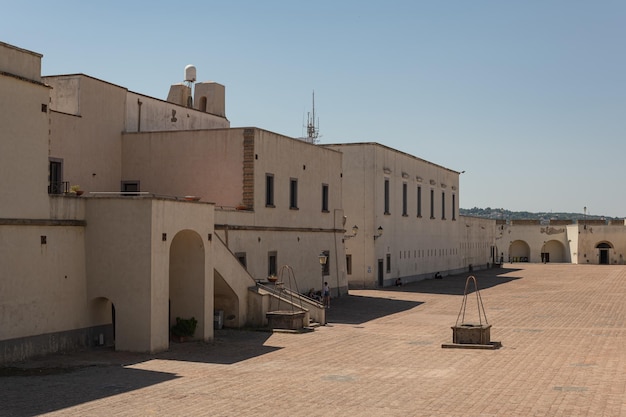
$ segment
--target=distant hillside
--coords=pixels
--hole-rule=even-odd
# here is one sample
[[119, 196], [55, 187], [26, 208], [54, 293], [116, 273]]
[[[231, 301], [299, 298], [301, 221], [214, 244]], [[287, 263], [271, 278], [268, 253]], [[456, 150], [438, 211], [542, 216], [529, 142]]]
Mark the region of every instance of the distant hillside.
[[553, 219], [565, 220], [590, 219], [615, 219], [608, 216], [586, 215], [582, 213], [546, 212], [540, 212], [512, 211], [501, 208], [479, 208], [475, 207], [471, 209], [466, 209], [460, 208], [459, 211], [461, 215], [493, 219], [514, 220], [541, 220], [545, 221]]

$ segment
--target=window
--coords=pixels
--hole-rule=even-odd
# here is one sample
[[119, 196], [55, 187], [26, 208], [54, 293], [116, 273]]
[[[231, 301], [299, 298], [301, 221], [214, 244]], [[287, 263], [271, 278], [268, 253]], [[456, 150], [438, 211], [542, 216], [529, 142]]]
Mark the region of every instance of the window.
[[389, 213], [390, 215], [390, 194], [389, 183], [389, 179], [385, 179], [384, 186], [384, 214], [388, 215]]
[[137, 194], [140, 190], [140, 182], [138, 181], [122, 181], [121, 184], [121, 192], [123, 192], [125, 196], [135, 196], [139, 194]]
[[422, 209], [421, 211], [422, 203], [422, 195], [421, 190], [422, 192], [421, 186], [418, 186], [417, 189], [417, 217], [422, 217]]
[[456, 206], [456, 198], [455, 194], [452, 194], [452, 220], [456, 220], [456, 212], [455, 208]]
[[347, 254], [346, 257], [346, 269], [347, 275], [352, 275], [352, 256], [351, 254]]
[[330, 275], [330, 252], [327, 250], [321, 252], [326, 256], [326, 264], [323, 265], [323, 275], [326, 276]]
[[391, 272], [391, 256], [390, 254], [386, 254], [386, 272], [389, 273]]
[[407, 183], [403, 183], [402, 188], [402, 199], [403, 197], [402, 204], [402, 215], [404, 216], [408, 216], [407, 207], [407, 196], [408, 192]]
[[266, 174], [266, 207], [274, 207], [274, 175], [272, 174]]
[[322, 184], [322, 212], [328, 212], [329, 210], [328, 205], [329, 207], [329, 186], [326, 184]]
[[297, 195], [298, 187], [298, 183], [297, 179], [290, 179], [290, 193], [289, 208], [292, 209], [298, 209]]
[[56, 158], [49, 158], [49, 177], [48, 194], [62, 194], [69, 191], [69, 184], [63, 182], [63, 160]]
[[243, 267], [246, 268], [247, 268], [247, 264], [246, 253], [244, 252], [239, 252], [235, 253], [235, 255], [238, 260]]
[[445, 220], [445, 192], [442, 192], [442, 197], [441, 195], [442, 201], [441, 199], [442, 207], [442, 212], [441, 217], [442, 215], [442, 220]]
[[277, 252], [275, 251], [271, 251], [273, 252], [268, 252], [268, 276], [275, 275], [277, 274]]
[[430, 191], [430, 218], [432, 219], [436, 218], [434, 216], [434, 191], [432, 188]]

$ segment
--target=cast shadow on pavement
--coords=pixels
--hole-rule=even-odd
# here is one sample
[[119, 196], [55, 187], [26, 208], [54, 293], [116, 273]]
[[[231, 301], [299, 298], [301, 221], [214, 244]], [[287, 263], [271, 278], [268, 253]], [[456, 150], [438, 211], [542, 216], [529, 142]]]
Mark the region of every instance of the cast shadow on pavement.
[[126, 352], [117, 352], [110, 348], [100, 348], [60, 354], [52, 354], [7, 366], [0, 367], [0, 417], [9, 416], [34, 416], [64, 409], [89, 402], [137, 390], [179, 378], [178, 374], [140, 369], [141, 364], [154, 360], [169, 360], [224, 365], [232, 364], [281, 349], [263, 345], [272, 333], [227, 329], [215, 330], [215, 339], [208, 342], [171, 343], [168, 351], [154, 354]]
[[[508, 268], [491, 268], [483, 270], [470, 272], [459, 274], [446, 276], [440, 279], [428, 279], [407, 284], [400, 287], [391, 287], [389, 291], [401, 291], [415, 293], [443, 294], [448, 295], [463, 295], [465, 291], [466, 281], [469, 276], [475, 276], [479, 291], [520, 279], [522, 277], [508, 275], [520, 269]], [[473, 282], [469, 282], [468, 293], [473, 293], [475, 289]]]
[[331, 308], [326, 311], [326, 318], [329, 323], [360, 324], [392, 314], [411, 309], [424, 303], [421, 302], [410, 301], [376, 297], [358, 296], [354, 295], [347, 295], [332, 300]]

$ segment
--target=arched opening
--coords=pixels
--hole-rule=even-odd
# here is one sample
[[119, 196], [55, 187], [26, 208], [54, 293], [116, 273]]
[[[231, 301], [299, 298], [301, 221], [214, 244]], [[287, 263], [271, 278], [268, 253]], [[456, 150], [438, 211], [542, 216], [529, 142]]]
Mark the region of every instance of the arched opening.
[[530, 258], [530, 246], [524, 241], [518, 240], [511, 242], [509, 249], [509, 262], [528, 262]]
[[203, 112], [206, 112], [207, 106], [207, 98], [206, 96], [202, 96], [200, 99], [200, 108], [199, 110]]
[[183, 230], [174, 236], [170, 249], [169, 282], [169, 323], [170, 329], [176, 322], [176, 318], [189, 319], [194, 317], [198, 322], [194, 338], [204, 338], [205, 282], [205, 248], [201, 237], [196, 232], [189, 230]]
[[92, 337], [94, 345], [101, 346], [115, 346], [115, 326], [116, 322], [115, 313], [115, 306], [108, 298], [102, 297], [97, 297], [90, 302], [90, 321], [92, 324]]
[[542, 245], [541, 258], [542, 262], [546, 263], [549, 262], [553, 262], [560, 263], [565, 262], [565, 249], [564, 245], [560, 242], [556, 240], [552, 240], [545, 242], [543, 246]]
[[609, 242], [601, 242], [596, 245], [596, 249], [598, 249], [598, 263], [607, 265], [610, 264], [610, 249], [614, 248], [613, 247]]

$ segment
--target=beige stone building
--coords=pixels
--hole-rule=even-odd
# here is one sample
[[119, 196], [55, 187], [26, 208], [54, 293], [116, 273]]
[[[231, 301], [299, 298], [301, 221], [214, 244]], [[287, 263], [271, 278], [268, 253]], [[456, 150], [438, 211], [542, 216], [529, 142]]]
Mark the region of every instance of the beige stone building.
[[624, 225], [624, 220], [588, 220], [582, 219], [578, 221], [554, 220], [543, 224], [538, 220], [524, 220], [498, 221], [496, 229], [496, 243], [498, 252], [504, 262], [549, 262], [583, 264], [624, 264], [624, 257], [626, 253], [626, 229]]
[[[299, 306], [310, 320], [325, 324], [325, 310], [319, 302], [300, 296], [329, 282], [333, 296], [346, 295], [349, 289], [386, 286], [487, 267], [502, 260], [622, 264], [626, 245], [625, 224], [509, 224], [459, 215], [460, 189], [458, 172], [376, 143], [317, 145], [254, 127], [231, 127], [225, 112], [225, 87], [215, 82], [195, 82], [195, 68], [185, 82], [172, 85], [167, 100], [152, 98], [83, 74], [41, 77], [42, 55], [0, 42], [0, 171], [5, 179], [0, 185], [0, 363], [80, 346], [111, 345], [120, 350], [157, 351], [169, 348], [170, 330], [177, 317], [198, 319], [195, 339], [211, 340], [215, 327], [267, 326], [267, 311]], [[270, 275], [279, 275], [285, 285], [277, 287], [267, 283]]]
[[350, 287], [357, 288], [394, 285], [399, 280], [404, 283], [433, 277], [438, 272], [443, 275], [465, 271], [475, 268], [484, 268], [493, 263], [495, 222], [483, 219], [459, 216], [459, 172], [455, 171], [377, 143], [326, 144], [326, 147], [343, 152], [343, 206], [346, 216], [346, 228], [355, 228], [357, 233], [348, 233], [345, 238], [347, 274]]
[[[321, 277], [329, 281], [336, 293], [348, 291], [343, 262], [341, 192], [341, 154], [256, 128], [231, 129], [224, 111], [223, 87], [215, 83], [198, 83], [196, 102], [190, 107], [133, 93], [124, 88], [81, 74], [40, 77], [42, 55], [0, 42], [0, 165], [6, 179], [0, 186], [0, 362], [76, 347], [104, 344], [131, 351], [156, 351], [168, 348], [171, 328], [177, 317], [198, 319], [195, 339], [211, 340], [216, 324], [234, 327], [267, 325], [266, 315], [278, 297], [290, 307], [294, 298], [262, 284], [270, 273], [280, 273], [282, 265], [289, 265], [298, 277], [287, 280], [285, 291], [321, 287]], [[323, 306], [311, 300], [297, 300], [307, 319], [325, 323]], [[330, 259], [323, 276], [318, 256], [323, 250]], [[185, 93], [185, 85], [171, 88]], [[80, 186], [81, 196], [74, 192], [74, 186]]]

